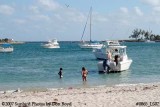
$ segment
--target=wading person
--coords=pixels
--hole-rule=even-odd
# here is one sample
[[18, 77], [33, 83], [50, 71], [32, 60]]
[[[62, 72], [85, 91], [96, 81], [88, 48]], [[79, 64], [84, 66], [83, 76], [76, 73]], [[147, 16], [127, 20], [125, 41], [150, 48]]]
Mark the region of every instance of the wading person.
[[82, 67], [82, 79], [83, 81], [87, 81], [87, 77], [88, 71], [84, 68], [86, 67]]
[[109, 73], [110, 68], [109, 64], [110, 65], [111, 58], [111, 54], [109, 50], [107, 52], [107, 57], [103, 62], [104, 73], [105, 71], [106, 73], [106, 66], [107, 68], [107, 73]]
[[58, 74], [60, 78], [64, 77], [62, 75], [62, 70], [64, 69], [60, 68], [60, 72], [59, 70]]

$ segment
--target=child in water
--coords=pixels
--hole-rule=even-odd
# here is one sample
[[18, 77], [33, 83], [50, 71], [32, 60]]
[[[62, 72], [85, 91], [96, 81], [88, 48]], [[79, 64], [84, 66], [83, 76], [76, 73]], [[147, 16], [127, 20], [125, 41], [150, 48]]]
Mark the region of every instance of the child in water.
[[60, 70], [58, 74], [60, 78], [64, 77], [62, 75], [62, 70], [64, 69], [60, 68]]
[[86, 67], [82, 67], [82, 79], [83, 81], [87, 81], [87, 77], [88, 71], [84, 68]]

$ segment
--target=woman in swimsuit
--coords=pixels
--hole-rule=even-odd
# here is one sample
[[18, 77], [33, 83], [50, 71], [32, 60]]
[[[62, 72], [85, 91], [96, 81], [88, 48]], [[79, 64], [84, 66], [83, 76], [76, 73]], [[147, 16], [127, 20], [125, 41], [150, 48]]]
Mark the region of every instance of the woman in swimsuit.
[[88, 72], [85, 68], [86, 67], [82, 67], [82, 80], [84, 81], [88, 81], [86, 80]]

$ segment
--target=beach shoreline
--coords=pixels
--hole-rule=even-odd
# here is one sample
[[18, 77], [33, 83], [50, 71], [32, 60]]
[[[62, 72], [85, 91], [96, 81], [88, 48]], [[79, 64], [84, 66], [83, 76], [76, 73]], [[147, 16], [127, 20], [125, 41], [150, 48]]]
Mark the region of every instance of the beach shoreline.
[[59, 107], [63, 106], [70, 107], [136, 107], [143, 106], [152, 107], [150, 106], [159, 107], [160, 105], [160, 83], [152, 83], [144, 84], [140, 83], [142, 84], [122, 84], [109, 87], [105, 86], [100, 86], [88, 88], [75, 88], [71, 87], [65, 88], [57, 88], [59, 89], [54, 88], [50, 88], [46, 90], [42, 90], [26, 91], [17, 90], [16, 92], [8, 92], [0, 93], [0, 106], [6, 106], [4, 105], [8, 103], [6, 102], [13, 102], [13, 105], [10, 107], [16, 107], [20, 106], [17, 104], [24, 104], [29, 105], [26, 107], [48, 107], [47, 104], [51, 104], [50, 107], [54, 107], [55, 106]]

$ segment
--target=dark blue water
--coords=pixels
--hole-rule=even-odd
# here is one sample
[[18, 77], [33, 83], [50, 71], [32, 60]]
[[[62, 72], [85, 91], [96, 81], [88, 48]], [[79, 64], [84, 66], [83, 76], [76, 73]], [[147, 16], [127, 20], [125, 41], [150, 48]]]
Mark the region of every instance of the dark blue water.
[[[99, 74], [97, 67], [98, 60], [96, 60], [91, 50], [84, 50], [78, 47], [78, 43], [74, 42], [60, 42], [61, 49], [46, 49], [41, 47], [41, 43], [29, 43], [18, 45], [14, 45], [14, 53], [0, 53], [0, 90], [12, 89], [23, 88], [42, 88], [46, 87], [50, 88], [71, 87], [77, 87], [90, 86], [107, 85], [111, 85], [127, 83], [141, 83], [160, 82], [160, 43], [122, 43], [127, 46], [127, 51], [128, 57], [130, 57], [133, 61], [131, 68], [127, 71], [119, 73], [111, 74]], [[81, 69], [84, 65], [89, 72], [88, 79], [87, 83], [83, 84], [81, 77]], [[59, 80], [58, 72], [60, 67], [64, 68], [63, 69], [63, 78]]]

